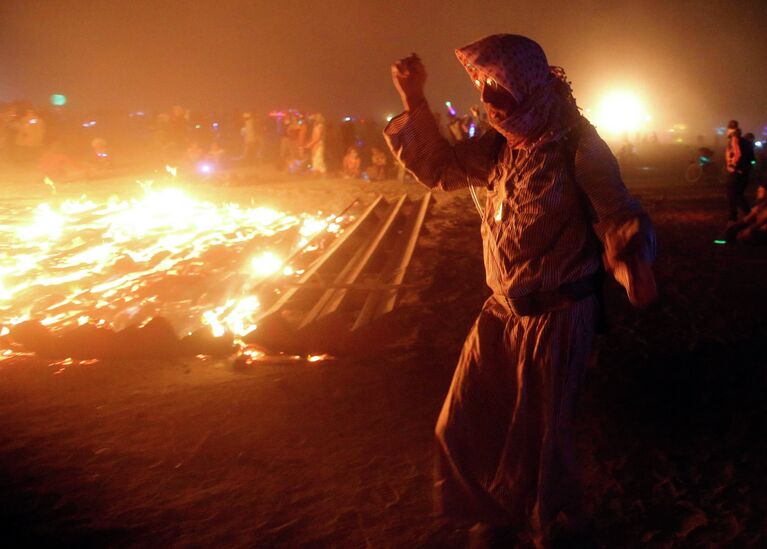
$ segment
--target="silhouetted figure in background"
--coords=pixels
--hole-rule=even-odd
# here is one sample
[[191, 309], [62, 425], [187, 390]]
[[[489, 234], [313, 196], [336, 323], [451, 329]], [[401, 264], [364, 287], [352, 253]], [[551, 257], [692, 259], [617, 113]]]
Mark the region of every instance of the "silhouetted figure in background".
[[458, 114], [449, 114], [447, 123], [447, 127], [450, 137], [449, 141], [452, 145], [460, 142], [464, 140], [466, 136], [464, 132], [461, 118], [456, 115]]
[[621, 147], [618, 153], [618, 159], [620, 163], [621, 167], [626, 168], [631, 166], [635, 158], [635, 149], [628, 136], [628, 134], [625, 134], [622, 143]]
[[326, 164], [330, 172], [340, 172], [345, 150], [343, 140], [341, 124], [336, 121], [332, 121], [326, 120], [325, 156]]
[[728, 140], [725, 154], [727, 175], [726, 188], [729, 209], [728, 218], [729, 223], [737, 221], [739, 208], [746, 215], [750, 210], [750, 206], [746, 197], [745, 193], [751, 168], [751, 161], [754, 157], [753, 148], [742, 136], [737, 120], [731, 120], [727, 127], [727, 136]]
[[29, 108], [21, 118], [16, 123], [15, 143], [17, 156], [17, 161], [24, 163], [28, 163], [38, 160], [41, 154], [46, 132], [46, 126], [45, 122], [33, 109]]
[[307, 130], [304, 118], [302, 114], [298, 112], [293, 112], [290, 117], [290, 121], [286, 131], [288, 148], [287, 151], [287, 168], [290, 174], [295, 174], [303, 170], [305, 162], [305, 151], [304, 147], [306, 140]]
[[256, 120], [250, 112], [246, 112], [242, 114], [243, 124], [241, 130], [241, 134], [243, 141], [243, 147], [242, 160], [248, 163], [252, 163], [260, 159], [263, 146], [263, 133]]
[[312, 174], [325, 175], [327, 170], [325, 159], [325, 148], [326, 130], [325, 119], [323, 115], [319, 113], [315, 113], [309, 117], [313, 124], [312, 125], [311, 136], [305, 146], [309, 153], [310, 170]]
[[479, 105], [475, 105], [470, 108], [471, 113], [476, 125], [476, 134], [472, 137], [479, 137], [489, 130], [490, 128], [488, 123], [487, 116], [483, 109]]
[[755, 136], [753, 133], [749, 132], [742, 135], [745, 142], [743, 147], [744, 163], [746, 164], [749, 177], [754, 173], [754, 169], [756, 165]]
[[344, 150], [348, 152], [349, 147], [356, 147], [358, 138], [356, 125], [352, 117], [345, 117], [342, 122], [340, 129], [343, 147]]

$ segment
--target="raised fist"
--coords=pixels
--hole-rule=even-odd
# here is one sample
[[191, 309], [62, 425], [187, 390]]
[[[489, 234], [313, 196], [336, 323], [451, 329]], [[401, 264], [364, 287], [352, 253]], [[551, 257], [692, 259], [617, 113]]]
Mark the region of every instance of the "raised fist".
[[427, 75], [423, 64], [417, 54], [414, 53], [410, 56], [402, 59], [391, 65], [392, 78], [394, 85], [401, 97], [405, 110], [412, 110], [425, 101], [424, 92], [424, 87]]

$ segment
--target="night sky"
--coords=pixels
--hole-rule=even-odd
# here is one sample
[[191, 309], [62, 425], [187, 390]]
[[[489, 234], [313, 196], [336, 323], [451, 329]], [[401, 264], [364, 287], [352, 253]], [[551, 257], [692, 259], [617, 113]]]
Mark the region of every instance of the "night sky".
[[476, 101], [475, 94], [452, 50], [484, 35], [500, 32], [522, 33], [542, 43], [551, 63], [566, 67], [581, 107], [593, 105], [608, 87], [632, 88], [644, 97], [658, 125], [683, 122], [706, 131], [734, 117], [755, 132], [767, 123], [767, 9], [766, 1], [566, 1], [409, 2], [396, 0], [283, 1], [235, 0], [201, 1], [149, 0], [2, 0], [0, 8], [0, 101], [28, 99], [41, 105], [53, 91], [68, 95], [71, 109], [166, 109], [175, 103], [202, 110], [251, 109], [261, 112], [288, 107], [322, 111], [331, 115], [355, 114], [380, 117], [398, 110], [399, 101], [390, 84], [389, 64], [412, 51], [419, 52], [429, 70], [428, 95], [434, 102], [452, 99], [462, 111]]

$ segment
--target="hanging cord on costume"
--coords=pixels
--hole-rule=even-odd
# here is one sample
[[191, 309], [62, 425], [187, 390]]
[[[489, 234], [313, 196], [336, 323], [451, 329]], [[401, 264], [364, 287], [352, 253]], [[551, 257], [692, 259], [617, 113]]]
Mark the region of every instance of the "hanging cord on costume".
[[[484, 220], [484, 210], [481, 205], [478, 198], [475, 187], [471, 184], [469, 184], [469, 190], [476, 208], [481, 220]], [[467, 182], [468, 180], [468, 174], [467, 176]]]

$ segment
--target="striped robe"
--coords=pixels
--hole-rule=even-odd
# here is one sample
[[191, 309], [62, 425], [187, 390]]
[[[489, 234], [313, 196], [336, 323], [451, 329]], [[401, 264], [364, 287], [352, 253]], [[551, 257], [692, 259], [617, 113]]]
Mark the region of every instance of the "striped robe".
[[[628, 265], [630, 270], [650, 265], [655, 255], [654, 231], [644, 211], [624, 187], [614, 155], [585, 118], [578, 130], [577, 148], [565, 138], [529, 150], [511, 149], [494, 129], [478, 138], [450, 146], [443, 138], [426, 103], [391, 120], [384, 133], [393, 153], [424, 186], [450, 191], [473, 185], [488, 189], [482, 231], [487, 284], [492, 292], [467, 337], [437, 425], [436, 501], [440, 512], [500, 525], [531, 526], [539, 536], [561, 511], [576, 517], [584, 511], [573, 438], [574, 406], [591, 348], [598, 309], [597, 300], [591, 295], [564, 309], [533, 316], [516, 316], [507, 299], [555, 289], [598, 272], [603, 257], [609, 265]], [[623, 282], [630, 294], [648, 277], [631, 276]]]

